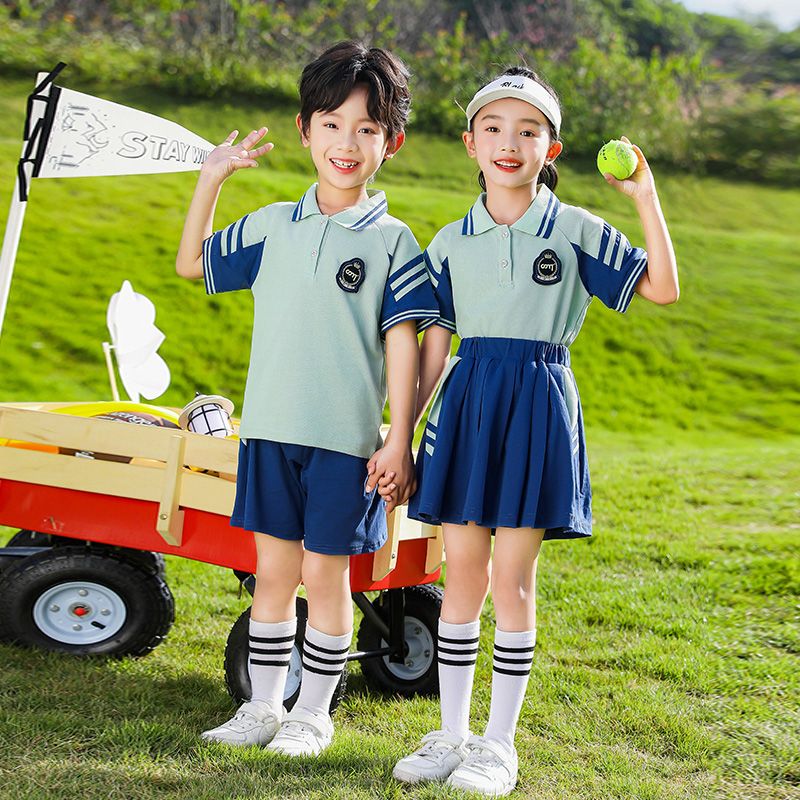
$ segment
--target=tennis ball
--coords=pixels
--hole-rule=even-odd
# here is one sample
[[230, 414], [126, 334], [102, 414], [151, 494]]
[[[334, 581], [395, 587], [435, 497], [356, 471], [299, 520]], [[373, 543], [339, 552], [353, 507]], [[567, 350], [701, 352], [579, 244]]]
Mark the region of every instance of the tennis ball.
[[612, 140], [602, 146], [597, 155], [597, 166], [601, 173], [609, 173], [619, 180], [623, 180], [630, 177], [634, 172], [638, 164], [638, 157], [632, 146], [620, 140]]

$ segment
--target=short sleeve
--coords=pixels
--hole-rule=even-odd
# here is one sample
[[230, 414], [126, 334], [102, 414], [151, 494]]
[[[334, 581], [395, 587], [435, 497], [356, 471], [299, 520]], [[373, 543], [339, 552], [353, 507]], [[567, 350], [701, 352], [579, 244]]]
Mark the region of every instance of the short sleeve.
[[583, 221], [579, 244], [573, 244], [578, 258], [579, 272], [583, 285], [588, 293], [599, 298], [606, 306], [622, 313], [626, 311], [632, 299], [637, 283], [647, 267], [647, 252], [640, 248], [633, 247], [625, 236], [600, 218], [587, 214]]
[[380, 321], [380, 328], [382, 336], [391, 327], [401, 322], [415, 319], [418, 332], [434, 323], [438, 316], [438, 307], [420, 248], [409, 228], [403, 228], [394, 247], [394, 252], [389, 254], [391, 264], [384, 292]]
[[264, 229], [264, 213], [253, 212], [232, 223], [222, 230], [215, 233], [203, 242], [202, 262], [206, 293], [211, 294], [250, 288], [253, 284], [260, 268], [266, 236]]
[[424, 253], [425, 262], [436, 299], [438, 308], [438, 317], [435, 321], [436, 324], [454, 333], [456, 332], [456, 319], [448, 258], [441, 244], [440, 236], [436, 236]]

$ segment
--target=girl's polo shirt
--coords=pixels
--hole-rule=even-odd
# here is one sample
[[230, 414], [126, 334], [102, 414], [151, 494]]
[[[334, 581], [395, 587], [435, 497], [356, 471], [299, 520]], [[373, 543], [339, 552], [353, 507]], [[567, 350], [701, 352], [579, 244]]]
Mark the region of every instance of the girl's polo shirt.
[[254, 321], [250, 360], [240, 428], [241, 438], [258, 438], [322, 448], [367, 458], [380, 445], [379, 428], [386, 397], [384, 334], [391, 326], [413, 319], [420, 331], [437, 320], [438, 307], [419, 246], [407, 225], [388, 214], [384, 192], [375, 193], [362, 203], [329, 217], [319, 211], [314, 183], [297, 203], [275, 203], [250, 213], [205, 240], [203, 250], [204, 278], [208, 294], [250, 288], [254, 298]]
[[631, 246], [626, 237], [603, 220], [578, 207], [564, 204], [543, 184], [525, 214], [510, 226], [497, 224], [485, 208], [485, 194], [481, 195], [464, 218], [445, 226], [435, 236], [424, 255], [440, 308], [439, 324], [463, 337], [500, 337], [536, 340], [570, 345], [579, 332], [592, 297], [596, 296], [607, 306], [623, 313], [630, 303], [637, 283], [647, 266], [647, 252]]

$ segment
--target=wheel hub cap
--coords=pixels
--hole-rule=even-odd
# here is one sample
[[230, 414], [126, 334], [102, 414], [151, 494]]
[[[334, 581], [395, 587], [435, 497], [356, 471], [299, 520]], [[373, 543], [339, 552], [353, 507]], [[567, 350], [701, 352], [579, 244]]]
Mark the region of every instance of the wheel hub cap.
[[40, 631], [50, 638], [61, 643], [79, 646], [101, 642], [115, 635], [123, 626], [127, 617], [127, 610], [123, 598], [109, 587], [87, 581], [76, 581], [56, 584], [41, 594], [33, 607], [33, 619]]

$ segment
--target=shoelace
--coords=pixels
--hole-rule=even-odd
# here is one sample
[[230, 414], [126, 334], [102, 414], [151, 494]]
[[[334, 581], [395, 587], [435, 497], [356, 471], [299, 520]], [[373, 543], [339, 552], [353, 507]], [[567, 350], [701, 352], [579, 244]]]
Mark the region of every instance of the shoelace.
[[487, 748], [473, 745], [469, 750], [469, 755], [462, 765], [467, 767], [472, 766], [495, 768], [502, 767], [507, 769], [507, 765], [503, 761], [496, 753]]
[[311, 726], [299, 721], [288, 721], [282, 725], [280, 732], [280, 737], [285, 738], [300, 743], [307, 743], [307, 734], [312, 734], [316, 739], [317, 735], [316, 732]]
[[237, 731], [245, 731], [252, 727], [253, 724], [258, 722], [258, 719], [253, 715], [245, 711], [239, 711], [234, 716], [227, 726], [228, 727]]
[[429, 741], [418, 750], [418, 755], [428, 757], [432, 757], [440, 761], [454, 750], [447, 743], [440, 741]]

